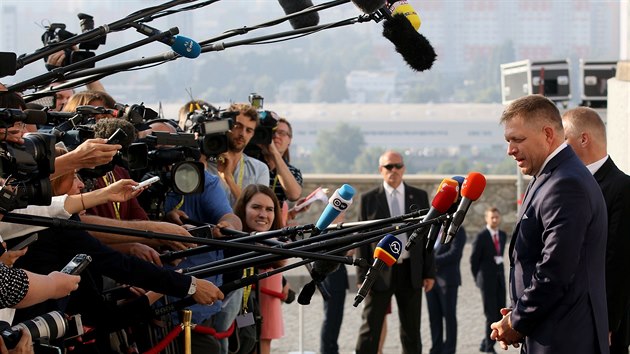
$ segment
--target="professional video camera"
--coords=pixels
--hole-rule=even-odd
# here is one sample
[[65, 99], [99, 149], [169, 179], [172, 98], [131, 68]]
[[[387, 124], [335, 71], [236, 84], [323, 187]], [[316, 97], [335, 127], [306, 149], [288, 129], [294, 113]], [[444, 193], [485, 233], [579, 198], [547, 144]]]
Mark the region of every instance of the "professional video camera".
[[74, 338], [84, 334], [83, 327], [80, 314], [68, 317], [61, 312], [57, 311], [53, 311], [29, 320], [25, 321], [14, 326], [3, 330], [0, 334], [7, 348], [12, 350], [16, 346], [20, 339], [22, 334], [22, 330], [29, 332], [34, 342], [47, 341], [51, 339], [57, 339], [61, 338], [68, 339]]
[[[65, 58], [63, 66], [76, 63], [95, 56], [95, 53], [91, 52], [91, 50], [96, 50], [101, 44], [105, 44], [106, 40], [105, 35], [92, 40], [80, 43], [78, 52], [70, 49], [65, 49]], [[66, 30], [66, 25], [61, 23], [53, 23], [46, 27], [46, 30], [41, 37], [42, 43], [46, 46], [53, 45], [75, 36], [75, 34]], [[94, 29], [94, 21], [92, 16], [81, 13], [80, 12], [78, 15], [80, 22], [81, 31], [84, 32]], [[56, 67], [46, 63], [46, 68], [50, 71]], [[95, 67], [93, 62], [92, 64], [83, 66], [83, 68]], [[47, 56], [44, 60], [46, 62], [48, 58]]]
[[210, 158], [214, 158], [228, 150], [228, 143], [226, 133], [231, 130], [238, 112], [221, 111], [204, 106], [201, 110], [196, 110], [190, 113], [188, 117], [193, 123], [191, 130], [199, 134], [199, 146], [204, 155]]
[[137, 198], [150, 217], [161, 218], [166, 194], [170, 191], [183, 195], [203, 192], [205, 180], [203, 163], [199, 162], [201, 154], [199, 146], [194, 134], [184, 133], [152, 132], [153, 133], [140, 140], [147, 145], [149, 150], [147, 158], [149, 164], [145, 170], [132, 172], [134, 179], [143, 181], [156, 176], [159, 177], [159, 181], [153, 184]]
[[[0, 163], [4, 183], [0, 188], [0, 213], [6, 213], [17, 208], [23, 208], [30, 204], [43, 205], [50, 205], [52, 196], [52, 190], [49, 178], [50, 173], [54, 172], [54, 162], [55, 156], [54, 151], [55, 137], [49, 134], [36, 133], [23, 137], [24, 144], [18, 144], [6, 142], [0, 143]], [[0, 127], [7, 129], [4, 120], [0, 120]]]

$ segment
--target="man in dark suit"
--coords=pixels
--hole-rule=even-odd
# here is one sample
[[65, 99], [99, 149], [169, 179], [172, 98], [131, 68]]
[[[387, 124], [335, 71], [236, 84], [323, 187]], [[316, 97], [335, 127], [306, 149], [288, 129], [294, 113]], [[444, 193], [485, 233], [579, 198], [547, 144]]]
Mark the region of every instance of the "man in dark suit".
[[[433, 252], [436, 269], [435, 283], [431, 291], [426, 293], [429, 316], [432, 344], [429, 354], [455, 354], [457, 345], [457, 299], [458, 289], [461, 283], [460, 263], [467, 236], [464, 227], [460, 227], [452, 241], [446, 244], [441, 244], [441, 238], [446, 236], [444, 230], [440, 230], [440, 236], [434, 246]], [[452, 213], [456, 211], [459, 203], [455, 203], [447, 213]]]
[[492, 324], [491, 338], [499, 340], [502, 347], [523, 345], [521, 353], [552, 354], [572, 353], [577, 354], [609, 353], [605, 282], [605, 258], [607, 219], [604, 199], [595, 179], [565, 142], [561, 116], [555, 104], [541, 95], [529, 95], [513, 101], [504, 111], [501, 118], [508, 147], [507, 153], [515, 159], [522, 173], [533, 176], [518, 214], [517, 223], [510, 244], [510, 285], [511, 309], [502, 309], [503, 319]]
[[[362, 321], [356, 346], [356, 354], [376, 354], [385, 313], [393, 294], [396, 298], [401, 329], [400, 338], [404, 354], [415, 354], [423, 352], [420, 334], [420, 325], [422, 290], [429, 291], [433, 286], [435, 270], [431, 253], [426, 251], [426, 233], [423, 240], [419, 240], [408, 252], [404, 250], [397, 264], [380, 272], [379, 276], [365, 300], [362, 316]], [[374, 189], [362, 194], [360, 220], [369, 220], [385, 218], [418, 209], [429, 208], [427, 192], [408, 185], [402, 181], [405, 170], [402, 156], [394, 151], [387, 151], [379, 158], [379, 171], [384, 180], [383, 184]], [[376, 243], [357, 248], [357, 257], [366, 258], [372, 265]], [[368, 269], [357, 268], [358, 284], [362, 284]], [[406, 243], [406, 234], [396, 236]]]
[[594, 176], [602, 191], [606, 204], [608, 216], [608, 226], [606, 256], [606, 283], [609, 330], [611, 334], [610, 354], [615, 354], [619, 353], [628, 354], [629, 341], [628, 334], [629, 327], [630, 283], [628, 279], [630, 268], [630, 177], [621, 171], [607, 154], [606, 133], [606, 128], [598, 113], [589, 108], [581, 107], [567, 111], [563, 115], [563, 120], [566, 142], [573, 148], [580, 159]]
[[486, 228], [477, 234], [473, 242], [471, 255], [470, 258], [471, 270], [477, 286], [480, 290], [483, 304], [483, 308], [486, 319], [485, 324], [485, 335], [480, 345], [480, 351], [483, 352], [495, 353], [494, 346], [494, 341], [490, 338], [491, 330], [491, 324], [501, 319], [500, 310], [506, 306], [506, 289], [503, 260], [503, 256], [507, 237], [504, 231], [499, 230], [501, 218], [499, 210], [495, 207], [488, 207], [485, 212]]

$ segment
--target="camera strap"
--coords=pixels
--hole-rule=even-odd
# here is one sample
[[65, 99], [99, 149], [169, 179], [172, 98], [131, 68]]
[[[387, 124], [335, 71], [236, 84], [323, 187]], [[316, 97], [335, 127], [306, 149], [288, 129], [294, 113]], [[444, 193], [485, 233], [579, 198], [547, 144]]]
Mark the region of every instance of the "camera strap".
[[238, 183], [239, 188], [242, 188], [244, 172], [244, 154], [242, 154], [241, 157], [239, 165], [239, 169], [238, 178], [237, 185]]

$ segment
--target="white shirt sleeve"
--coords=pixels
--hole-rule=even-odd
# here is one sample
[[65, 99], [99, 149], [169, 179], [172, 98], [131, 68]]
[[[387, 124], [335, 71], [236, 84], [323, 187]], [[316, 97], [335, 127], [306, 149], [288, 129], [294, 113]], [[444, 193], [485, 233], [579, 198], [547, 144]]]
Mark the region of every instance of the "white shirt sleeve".
[[[30, 205], [22, 209], [16, 209], [10, 212], [16, 214], [40, 216], [67, 219], [72, 215], [65, 210], [64, 206], [67, 195], [53, 197], [50, 206]], [[19, 224], [4, 222], [0, 222], [0, 233], [4, 241], [14, 238], [22, 236], [45, 229], [46, 227]]]

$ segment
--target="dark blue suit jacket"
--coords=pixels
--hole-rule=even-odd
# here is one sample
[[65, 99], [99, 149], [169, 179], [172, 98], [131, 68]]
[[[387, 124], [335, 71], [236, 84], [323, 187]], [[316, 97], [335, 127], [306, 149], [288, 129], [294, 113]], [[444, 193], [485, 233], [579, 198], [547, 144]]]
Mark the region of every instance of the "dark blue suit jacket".
[[436, 250], [434, 250], [434, 255], [436, 270], [436, 281], [440, 287], [455, 286], [461, 286], [461, 280], [460, 263], [467, 237], [466, 232], [463, 226], [461, 226], [452, 241], [447, 244], [443, 244]]
[[[476, 236], [472, 246], [472, 250], [470, 258], [471, 270], [476, 283], [477, 287], [490, 294], [495, 294], [497, 289], [497, 279], [504, 279], [504, 264], [497, 265], [494, 258], [497, 254], [492, 237], [486, 227]], [[500, 254], [503, 255], [505, 249], [507, 237], [505, 232], [499, 230], [499, 240]], [[505, 289], [504, 281], [501, 286]]]
[[608, 333], [605, 284], [605, 258], [607, 223], [606, 206], [600, 189], [595, 180], [570, 147], [566, 147], [548, 162], [539, 176], [531, 182], [510, 245], [510, 293], [513, 310], [511, 316], [512, 326], [526, 337], [522, 352], [541, 354], [582, 353], [586, 354], [608, 353]]

